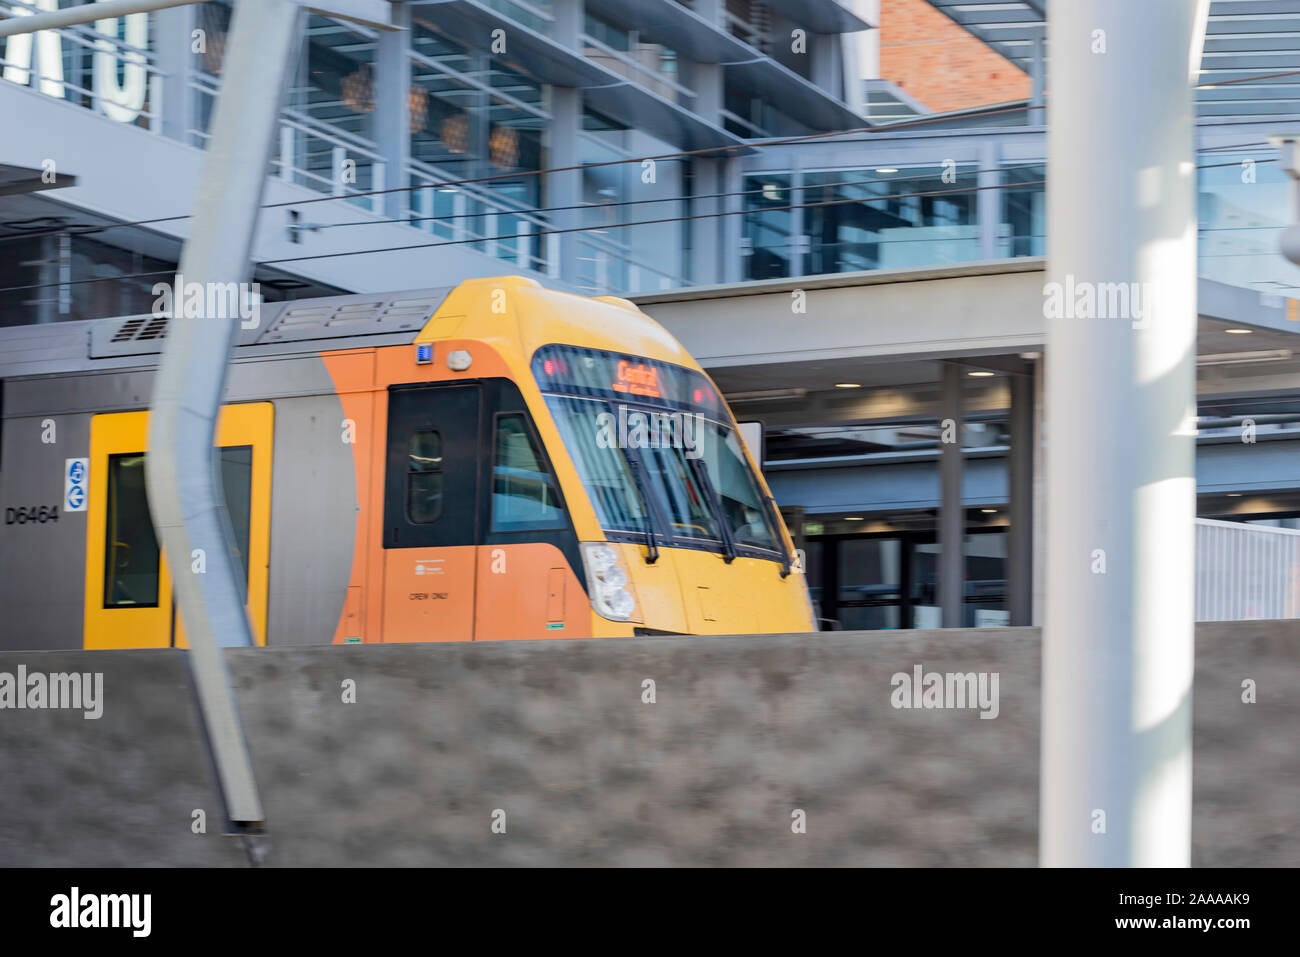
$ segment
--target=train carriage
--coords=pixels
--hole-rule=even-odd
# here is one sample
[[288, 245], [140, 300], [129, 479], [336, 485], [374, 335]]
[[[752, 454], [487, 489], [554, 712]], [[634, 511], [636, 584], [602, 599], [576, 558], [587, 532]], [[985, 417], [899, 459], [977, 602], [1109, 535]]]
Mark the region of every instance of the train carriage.
[[[809, 631], [815, 628], [807, 590], [787, 530], [717, 388], [673, 337], [628, 301], [557, 293], [521, 277], [499, 277], [432, 290], [264, 304], [256, 328], [241, 329], [217, 431], [221, 478], [254, 634], [260, 644], [444, 641]], [[139, 316], [0, 330], [3, 415], [0, 437], [0, 646], [11, 648], [105, 648], [185, 646], [184, 626], [174, 607], [169, 568], [153, 534], [144, 479], [149, 393], [168, 318]]]

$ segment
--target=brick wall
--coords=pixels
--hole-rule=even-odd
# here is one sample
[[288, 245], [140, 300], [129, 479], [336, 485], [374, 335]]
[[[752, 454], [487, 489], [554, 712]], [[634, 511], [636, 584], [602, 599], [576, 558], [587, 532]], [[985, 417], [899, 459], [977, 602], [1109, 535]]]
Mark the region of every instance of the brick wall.
[[925, 0], [882, 0], [880, 19], [880, 76], [897, 84], [913, 97], [937, 112], [970, 108], [1028, 98], [1031, 93], [1031, 80], [1025, 73], [933, 7]]

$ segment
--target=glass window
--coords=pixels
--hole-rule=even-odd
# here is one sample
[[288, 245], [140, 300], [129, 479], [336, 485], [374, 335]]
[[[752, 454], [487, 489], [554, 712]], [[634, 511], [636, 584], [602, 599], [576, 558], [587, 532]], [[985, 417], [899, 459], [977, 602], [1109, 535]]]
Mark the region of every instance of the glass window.
[[770, 521], [770, 512], [765, 506], [762, 493], [743, 449], [738, 434], [715, 423], [697, 418], [697, 422], [704, 434], [697, 437], [709, 478], [721, 501], [722, 509], [733, 539], [737, 544], [777, 550], [779, 546], [777, 535]]
[[1001, 256], [1044, 256], [1046, 243], [1046, 213], [1045, 166], [1010, 167], [1002, 172], [1004, 187], [1001, 191], [1002, 215], [1005, 237], [999, 240]]
[[897, 602], [901, 600], [901, 542], [894, 538], [860, 539], [842, 539], [839, 544], [839, 599], [841, 603], [860, 601], [882, 602]]
[[[408, 101], [411, 158], [454, 179], [493, 175], [519, 170], [519, 179], [495, 179], [474, 188], [501, 195], [504, 201], [536, 207], [540, 200], [540, 178], [527, 173], [542, 168], [542, 139], [546, 124], [542, 84], [522, 69], [519, 62], [460, 45], [439, 33], [430, 22], [416, 15], [411, 26], [412, 84]], [[457, 212], [466, 231], [482, 235], [518, 232], [499, 223], [497, 229], [487, 229], [489, 210], [467, 209]]]
[[747, 212], [744, 218], [744, 234], [749, 246], [747, 261], [747, 279], [761, 279], [791, 276], [791, 259], [794, 254], [793, 219], [790, 207], [796, 201], [792, 198], [789, 176], [766, 176], [746, 177], [744, 202]]
[[563, 526], [563, 513], [553, 477], [545, 467], [522, 414], [502, 415], [497, 421], [493, 478], [492, 532], [507, 532], [556, 528]]
[[968, 627], [1003, 627], [1010, 625], [1010, 615], [1007, 606], [1006, 568], [1007, 534], [1000, 531], [965, 536], [965, 592], [964, 624]]
[[804, 227], [811, 240], [803, 263], [806, 274], [837, 272], [967, 261], [979, 258], [976, 194], [960, 190], [975, 184], [970, 167], [956, 167], [954, 179], [941, 167], [907, 169], [893, 173], [864, 169], [806, 174], [802, 201], [809, 203]]
[[603, 528], [608, 530], [645, 533], [649, 514], [623, 451], [615, 444], [602, 439], [602, 413], [609, 414], [603, 402], [560, 396], [547, 396], [547, 402], [561, 434], [565, 448], [571, 456]]
[[223, 491], [234, 534], [235, 545], [247, 583], [249, 569], [249, 548], [251, 505], [252, 459], [252, 446], [222, 447], [220, 451]]
[[[1280, 254], [1279, 244], [1282, 231], [1292, 223], [1291, 183], [1280, 164], [1257, 159], [1258, 153], [1232, 154], [1218, 153], [1205, 167], [1198, 170], [1198, 273], [1207, 279], [1281, 295], [1293, 296], [1295, 286], [1300, 283], [1300, 270]], [[1249, 177], [1244, 162], [1250, 160]]]
[[149, 512], [145, 481], [143, 453], [109, 455], [108, 464], [107, 520], [104, 596], [104, 608], [133, 607], [157, 607], [159, 595], [159, 550]]
[[665, 507], [672, 536], [678, 537], [719, 541], [720, 535], [716, 519], [707, 501], [707, 494], [692, 471], [684, 449], [670, 445], [647, 448], [646, 453], [650, 482], [658, 499]]
[[413, 433], [409, 442], [406, 503], [408, 520], [416, 524], [427, 524], [435, 522], [442, 514], [444, 494], [444, 477], [442, 465], [442, 446], [440, 432], [433, 430], [421, 430]]
[[[104, 593], [103, 608], [154, 607], [158, 606], [160, 553], [149, 510], [145, 476], [145, 453], [127, 453], [108, 456], [108, 497]], [[234, 535], [234, 545], [243, 570], [245, 584], [248, 578], [251, 502], [252, 446], [221, 447], [220, 454], [220, 472], [222, 488]]]

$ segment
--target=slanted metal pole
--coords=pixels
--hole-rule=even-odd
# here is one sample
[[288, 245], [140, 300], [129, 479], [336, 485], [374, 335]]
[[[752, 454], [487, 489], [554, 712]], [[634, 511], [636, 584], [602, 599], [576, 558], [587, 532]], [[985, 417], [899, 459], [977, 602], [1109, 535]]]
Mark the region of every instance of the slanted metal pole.
[[1095, 0], [1050, 4], [1051, 94], [1049, 127], [1047, 335], [1046, 363], [1047, 491], [1046, 617], [1043, 638], [1040, 861], [1044, 866], [1187, 866], [1190, 862], [1191, 764], [1190, 732], [1193, 655], [1195, 366], [1197, 269], [1192, 75], [1198, 68], [1209, 0]]
[[38, 13], [25, 16], [20, 13], [11, 14], [11, 19], [0, 20], [0, 39], [22, 33], [87, 23], [98, 20], [198, 3], [203, 0], [104, 0], [104, 2], [83, 4], [49, 12]]
[[[230, 545], [230, 524], [218, 483], [219, 458], [213, 446], [230, 353], [238, 330], [238, 319], [177, 317], [172, 318], [154, 388], [146, 471], [151, 514], [166, 554], [191, 650], [189, 659], [229, 815], [236, 824], [262, 822], [263, 814], [222, 649], [254, 644], [244, 606], [240, 566]], [[202, 166], [198, 197], [179, 267], [186, 285], [248, 281], [250, 252], [289, 67], [301, 9], [290, 0], [236, 0], [219, 97]]]

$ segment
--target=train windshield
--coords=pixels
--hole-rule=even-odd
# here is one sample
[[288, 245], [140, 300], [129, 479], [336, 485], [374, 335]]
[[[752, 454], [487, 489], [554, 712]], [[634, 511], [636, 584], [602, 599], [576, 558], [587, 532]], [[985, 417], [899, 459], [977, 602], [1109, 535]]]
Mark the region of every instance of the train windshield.
[[781, 539], [772, 520], [773, 514], [748, 463], [739, 436], [727, 425], [724, 406], [707, 378], [691, 370], [646, 359], [574, 347], [550, 346], [538, 351], [533, 368], [564, 441], [606, 531], [618, 537], [642, 538], [651, 530], [661, 543], [709, 548], [782, 552]]

